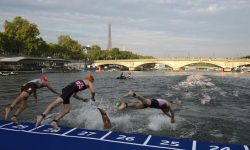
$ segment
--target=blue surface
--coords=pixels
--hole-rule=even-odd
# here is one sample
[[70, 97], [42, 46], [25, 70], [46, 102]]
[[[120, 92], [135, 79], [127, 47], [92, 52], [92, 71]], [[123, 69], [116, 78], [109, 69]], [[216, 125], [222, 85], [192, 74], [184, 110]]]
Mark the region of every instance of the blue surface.
[[243, 145], [225, 144], [209, 143], [184, 139], [178, 139], [155, 136], [148, 135], [141, 135], [124, 133], [108, 131], [103, 131], [83, 129], [60, 127], [60, 131], [56, 131], [51, 128], [51, 126], [45, 125], [35, 128], [33, 123], [23, 123], [16, 125], [9, 122], [0, 120], [0, 150], [15, 150], [19, 149], [30, 150], [73, 150], [80, 149], [103, 150], [118, 150], [154, 150], [158, 149], [179, 150], [250, 150], [249, 146]]

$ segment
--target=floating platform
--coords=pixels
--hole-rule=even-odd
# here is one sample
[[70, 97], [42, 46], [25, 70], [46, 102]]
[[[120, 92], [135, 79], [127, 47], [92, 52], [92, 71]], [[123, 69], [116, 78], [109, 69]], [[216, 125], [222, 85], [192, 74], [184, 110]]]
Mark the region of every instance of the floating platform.
[[0, 120], [0, 150], [15, 150], [19, 149], [26, 150], [76, 150], [80, 149], [85, 150], [87, 149], [92, 150], [157, 150], [161, 149], [172, 150], [249, 150], [249, 146], [245, 145], [229, 144], [223, 144], [203, 142], [193, 140], [185, 139], [179, 139], [156, 136], [148, 135], [144, 135], [124, 133], [119, 132], [105, 131], [94, 130], [74, 128], [60, 127], [60, 130], [56, 130], [52, 129], [50, 125], [42, 125], [35, 129], [35, 124], [26, 122], [16, 125], [11, 122], [5, 121]]

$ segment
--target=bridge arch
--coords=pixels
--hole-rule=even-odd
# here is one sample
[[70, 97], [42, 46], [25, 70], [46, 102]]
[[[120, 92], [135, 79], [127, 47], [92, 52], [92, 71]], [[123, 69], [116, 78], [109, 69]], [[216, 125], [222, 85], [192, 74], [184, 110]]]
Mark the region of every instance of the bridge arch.
[[214, 65], [224, 69], [224, 70], [231, 71], [231, 69], [238, 66], [249, 65], [250, 63], [250, 59], [243, 59], [215, 58], [165, 58], [161, 59], [142, 59], [122, 60], [101, 60], [95, 61], [95, 64], [98, 65], [111, 64], [115, 64], [127, 67], [130, 69], [128, 70], [134, 70], [139, 66], [146, 64], [152, 63], [157, 64], [164, 64], [172, 68], [174, 69], [172, 70], [177, 70], [184, 66], [196, 63], [204, 63]]

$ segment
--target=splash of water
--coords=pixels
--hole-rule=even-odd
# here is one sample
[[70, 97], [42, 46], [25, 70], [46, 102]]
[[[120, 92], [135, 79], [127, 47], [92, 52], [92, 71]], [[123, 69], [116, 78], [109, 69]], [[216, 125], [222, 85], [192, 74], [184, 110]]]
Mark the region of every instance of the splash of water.
[[176, 130], [176, 125], [177, 127], [176, 123], [172, 124], [174, 123], [171, 123], [171, 121], [169, 117], [162, 115], [150, 115], [149, 117], [149, 121], [148, 128], [154, 131], [158, 131], [166, 129]]

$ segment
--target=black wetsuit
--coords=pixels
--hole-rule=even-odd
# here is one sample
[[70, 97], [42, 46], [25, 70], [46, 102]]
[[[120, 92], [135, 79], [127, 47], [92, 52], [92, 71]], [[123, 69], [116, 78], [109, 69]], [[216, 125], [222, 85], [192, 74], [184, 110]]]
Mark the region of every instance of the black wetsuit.
[[69, 104], [70, 102], [70, 98], [73, 94], [83, 90], [87, 89], [88, 87], [84, 82], [83, 80], [78, 80], [76, 81], [71, 83], [62, 89], [62, 95], [59, 96], [63, 99], [63, 104]]
[[151, 99], [151, 105], [147, 107], [154, 108], [161, 109], [165, 109], [170, 107], [168, 106], [170, 105], [168, 101], [167, 100], [159, 99]]

